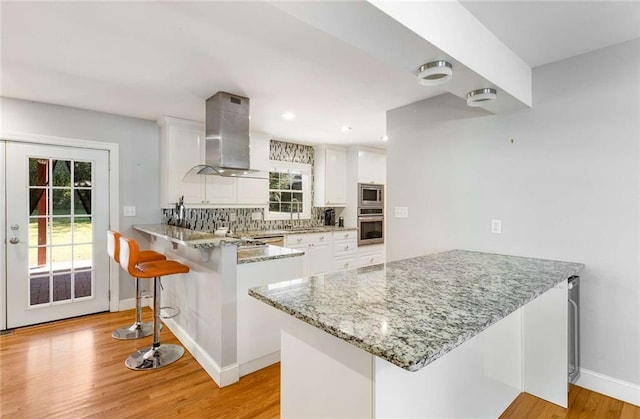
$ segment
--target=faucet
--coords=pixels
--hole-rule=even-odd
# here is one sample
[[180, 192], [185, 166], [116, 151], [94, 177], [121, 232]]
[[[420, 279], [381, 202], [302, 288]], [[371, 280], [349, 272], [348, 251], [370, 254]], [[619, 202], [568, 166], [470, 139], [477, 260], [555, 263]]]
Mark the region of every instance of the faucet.
[[181, 196], [176, 204], [175, 210], [176, 218], [174, 222], [176, 226], [183, 227], [185, 226], [186, 216], [186, 212], [184, 204], [184, 196]]
[[290, 223], [291, 229], [293, 226], [293, 204], [294, 200], [297, 205], [297, 213], [298, 225], [300, 225], [300, 203], [298, 199], [296, 198], [292, 198], [292, 207], [290, 213]]

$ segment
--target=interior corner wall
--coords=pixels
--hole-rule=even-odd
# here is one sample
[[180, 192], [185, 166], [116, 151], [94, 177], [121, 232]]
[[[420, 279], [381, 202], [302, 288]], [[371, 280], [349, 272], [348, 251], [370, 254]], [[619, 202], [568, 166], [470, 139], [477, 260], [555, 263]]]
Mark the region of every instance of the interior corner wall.
[[[52, 136], [115, 143], [119, 144], [119, 194], [120, 206], [136, 206], [136, 217], [119, 217], [119, 228], [122, 233], [141, 242], [143, 247], [147, 247], [147, 239], [133, 230], [131, 226], [135, 224], [160, 223], [159, 199], [159, 127], [155, 121], [141, 119], [50, 104], [0, 97], [0, 120], [4, 132]], [[134, 296], [134, 282], [126, 275], [120, 275], [120, 299], [130, 298]]]
[[[630, 383], [640, 384], [640, 93], [640, 40], [635, 40], [534, 69], [533, 76], [534, 107], [500, 115], [492, 115], [480, 109], [467, 107], [462, 99], [446, 94], [390, 111], [386, 114], [389, 138], [387, 159], [388, 181], [387, 206], [391, 215], [395, 206], [409, 206], [409, 219], [387, 218], [387, 249], [388, 261], [455, 248], [578, 262], [583, 262], [581, 301], [581, 351], [583, 368]], [[502, 219], [502, 234], [491, 234], [491, 219]]]

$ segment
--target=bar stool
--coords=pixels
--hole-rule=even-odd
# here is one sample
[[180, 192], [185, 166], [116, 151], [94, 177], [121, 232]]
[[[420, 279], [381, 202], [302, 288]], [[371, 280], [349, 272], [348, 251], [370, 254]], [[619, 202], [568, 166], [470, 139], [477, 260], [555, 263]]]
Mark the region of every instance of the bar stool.
[[[129, 340], [149, 336], [153, 333], [153, 322], [142, 322], [142, 306], [141, 302], [142, 298], [140, 291], [140, 282], [139, 278], [135, 278], [135, 300], [136, 315], [135, 322], [131, 325], [119, 328], [113, 331], [112, 337], [119, 340]], [[113, 258], [116, 263], [120, 264], [120, 233], [113, 231], [107, 231], [107, 248], [109, 256]], [[139, 252], [137, 262], [145, 262], [157, 260], [167, 260], [164, 255], [154, 251], [148, 250]]]
[[128, 357], [124, 364], [129, 368], [136, 370], [147, 370], [161, 368], [178, 360], [184, 354], [184, 348], [178, 345], [170, 344], [160, 344], [160, 311], [161, 289], [161, 277], [163, 276], [189, 272], [189, 267], [176, 261], [168, 260], [137, 263], [139, 250], [136, 240], [120, 237], [120, 265], [136, 278], [154, 278], [154, 311], [153, 334], [153, 343], [151, 347], [146, 347], [137, 351]]

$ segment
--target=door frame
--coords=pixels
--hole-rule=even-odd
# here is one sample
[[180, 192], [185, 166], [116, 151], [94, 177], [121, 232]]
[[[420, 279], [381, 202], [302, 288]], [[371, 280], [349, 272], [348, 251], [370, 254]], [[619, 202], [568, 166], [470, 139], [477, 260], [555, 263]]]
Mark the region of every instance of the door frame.
[[[108, 150], [109, 194], [109, 229], [119, 231], [119, 147], [117, 143], [33, 134], [0, 131], [0, 140], [27, 143], [37, 145], [47, 145], [100, 150]], [[114, 312], [119, 311], [119, 267], [110, 261], [109, 266], [109, 311]], [[0, 275], [0, 296], [3, 308], [0, 312], [0, 330], [6, 329], [7, 322], [6, 313], [6, 275], [3, 271]], [[0, 219], [6, 228], [5, 197], [5, 186], [3, 182], [0, 186]], [[0, 232], [2, 257], [6, 257], [5, 240], [5, 227]], [[4, 158], [5, 149], [4, 142], [0, 152], [0, 156]]]

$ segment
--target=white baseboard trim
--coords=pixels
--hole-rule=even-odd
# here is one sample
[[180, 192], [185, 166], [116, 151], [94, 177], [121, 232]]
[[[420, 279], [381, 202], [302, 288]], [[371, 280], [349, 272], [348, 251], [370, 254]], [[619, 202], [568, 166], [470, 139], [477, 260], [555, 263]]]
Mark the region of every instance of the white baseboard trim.
[[274, 352], [248, 362], [239, 365], [239, 373], [240, 377], [242, 377], [263, 368], [276, 363], [280, 361], [280, 351], [276, 351]]
[[130, 310], [135, 308], [135, 298], [130, 298], [126, 299], [123, 299], [119, 300], [118, 309], [118, 311]]
[[220, 388], [235, 383], [239, 381], [240, 371], [237, 363], [227, 367], [221, 368], [218, 365], [198, 343], [193, 340], [190, 335], [185, 332], [183, 328], [176, 323], [173, 319], [165, 319], [162, 321], [191, 354], [216, 383]]
[[580, 371], [580, 377], [575, 384], [588, 389], [628, 403], [640, 406], [640, 385], [635, 384], [607, 376], [596, 372], [581, 368]]

